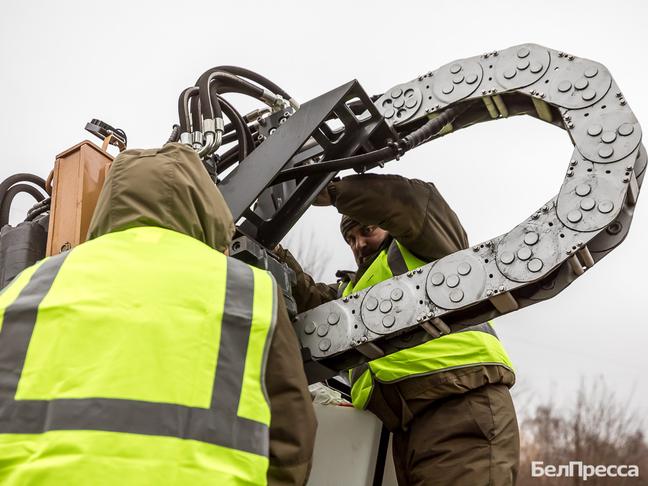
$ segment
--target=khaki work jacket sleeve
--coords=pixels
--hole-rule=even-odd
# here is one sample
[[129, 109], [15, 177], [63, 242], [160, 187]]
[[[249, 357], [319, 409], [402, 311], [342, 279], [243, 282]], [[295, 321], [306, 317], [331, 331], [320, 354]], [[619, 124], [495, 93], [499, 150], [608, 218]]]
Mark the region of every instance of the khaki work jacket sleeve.
[[457, 216], [447, 203], [433, 184], [414, 179], [409, 179], [396, 175], [370, 174], [350, 176], [329, 185], [329, 191], [339, 212], [348, 216], [365, 225], [376, 225], [387, 231], [402, 244], [421, 259], [432, 261], [469, 246], [466, 233]]
[[302, 362], [298, 340], [288, 316], [283, 296], [278, 292], [278, 312], [276, 326], [270, 346], [266, 371], [266, 387], [271, 406], [270, 449], [268, 479], [269, 486], [300, 486], [306, 483], [310, 471], [317, 423]]
[[337, 299], [337, 286], [323, 283], [316, 283], [312, 277], [304, 271], [301, 266], [290, 252], [279, 245], [274, 252], [278, 259], [287, 265], [296, 275], [296, 283], [292, 289], [296, 302], [298, 313], [304, 312], [325, 303]]

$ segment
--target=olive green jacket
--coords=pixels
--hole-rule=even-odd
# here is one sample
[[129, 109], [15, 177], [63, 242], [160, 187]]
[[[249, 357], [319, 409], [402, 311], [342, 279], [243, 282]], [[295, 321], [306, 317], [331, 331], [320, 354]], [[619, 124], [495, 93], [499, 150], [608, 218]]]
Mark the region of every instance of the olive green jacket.
[[[365, 225], [376, 225], [387, 231], [410, 251], [422, 260], [431, 262], [468, 246], [467, 235], [457, 216], [433, 184], [414, 179], [409, 179], [396, 175], [364, 174], [350, 176], [329, 185], [328, 191], [337, 210]], [[489, 383], [503, 383], [512, 387], [515, 378], [512, 372], [499, 365], [477, 365], [463, 370], [452, 370], [409, 379], [399, 385], [405, 399], [436, 399], [455, 394]], [[295, 271], [297, 278], [293, 290], [300, 313], [337, 297], [337, 285], [318, 284], [305, 272], [287, 249], [279, 248], [276, 253]], [[378, 250], [373, 258], [368, 259], [352, 276], [353, 284], [358, 280], [380, 252], [392, 241], [389, 237]], [[368, 409], [375, 409], [370, 402]]]
[[[231, 214], [220, 192], [213, 183], [202, 163], [193, 150], [181, 144], [171, 143], [160, 149], [140, 150], [136, 149], [123, 152], [116, 158], [108, 174], [89, 228], [89, 239], [97, 238], [105, 234], [134, 227], [147, 226], [160, 227], [188, 235], [222, 252], [229, 246], [235, 229]], [[270, 346], [266, 374], [266, 386], [271, 408], [269, 485], [304, 485], [309, 473], [314, 442], [316, 422], [300, 355], [298, 340], [288, 317], [283, 297], [279, 291], [277, 322]]]
[[[466, 248], [468, 243], [466, 234], [457, 216], [440, 194], [433, 184], [414, 179], [409, 179], [395, 175], [364, 174], [351, 176], [330, 184], [328, 189], [335, 206], [342, 213], [365, 225], [376, 225], [388, 232], [416, 256], [425, 261], [433, 261], [456, 251]], [[288, 250], [279, 247], [276, 254], [296, 272], [298, 282], [293, 289], [299, 313], [337, 298], [337, 285], [318, 284], [306, 273]], [[352, 279], [354, 283], [359, 280], [381, 250], [389, 245], [391, 240], [385, 242], [376, 252], [374, 258], [370, 258], [353, 273]]]

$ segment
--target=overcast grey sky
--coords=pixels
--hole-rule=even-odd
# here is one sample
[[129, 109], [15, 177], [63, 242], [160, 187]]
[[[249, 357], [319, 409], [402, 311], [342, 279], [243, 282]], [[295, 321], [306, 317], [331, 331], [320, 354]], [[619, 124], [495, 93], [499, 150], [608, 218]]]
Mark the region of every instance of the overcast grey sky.
[[[157, 147], [165, 141], [176, 118], [176, 96], [209, 67], [225, 64], [243, 65], [267, 76], [303, 102], [356, 77], [371, 95], [454, 60], [530, 41], [600, 62], [608, 67], [645, 130], [648, 123], [647, 73], [644, 48], [648, 43], [648, 4], [639, 0], [612, 3], [599, 1], [489, 2], [348, 2], [159, 2], [40, 2], [4, 0], [0, 22], [0, 179], [19, 171], [48, 175], [56, 154], [90, 136], [83, 131], [84, 124], [95, 116], [126, 130], [130, 147]], [[648, 204], [640, 199], [630, 233], [625, 243], [556, 298], [498, 319], [495, 326], [518, 368], [518, 390], [524, 391], [521, 398], [534, 396], [567, 403], [573, 398], [581, 377], [604, 376], [609, 386], [648, 415], [648, 335], [645, 305], [648, 269], [644, 253], [648, 224]], [[572, 150], [567, 133], [533, 119], [517, 118], [488, 123], [461, 131], [420, 148], [382, 170], [435, 182], [465, 224], [472, 244], [508, 231], [557, 193]], [[331, 279], [336, 268], [351, 268], [354, 261], [337, 232], [338, 216], [332, 208], [312, 208], [296, 228], [331, 250], [327, 273]], [[20, 201], [17, 210], [30, 206], [26, 199]]]

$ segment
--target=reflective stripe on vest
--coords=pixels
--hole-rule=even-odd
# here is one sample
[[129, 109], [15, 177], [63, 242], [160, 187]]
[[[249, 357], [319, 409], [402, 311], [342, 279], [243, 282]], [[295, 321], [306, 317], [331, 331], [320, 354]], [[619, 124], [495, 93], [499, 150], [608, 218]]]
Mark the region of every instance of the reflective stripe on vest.
[[[4, 310], [0, 335], [0, 438], [5, 441], [4, 434], [42, 434], [53, 431], [101, 431], [164, 437], [196, 441], [262, 457], [263, 461], [256, 464], [248, 457], [248, 467], [257, 469], [267, 467], [270, 416], [264, 381], [267, 355], [276, 317], [276, 286], [272, 277], [237, 260], [225, 257], [189, 237], [158, 228], [135, 228], [126, 231], [103, 236], [71, 251], [47, 259], [36, 266], [28, 281], [19, 277], [13, 283], [24, 285], [13, 302], [0, 306], [0, 311]], [[168, 246], [177, 248], [177, 257], [190, 250], [215, 258], [226, 272], [224, 289], [212, 289], [224, 293], [224, 303], [212, 385], [211, 402], [206, 408], [164, 402], [117, 398], [94, 397], [41, 399], [21, 398], [21, 381], [26, 380], [23, 370], [30, 357], [28, 351], [35, 328], [48, 323], [39, 321], [39, 306], [56, 283], [58, 276], [77, 253], [93, 245], [98, 249], [111, 241], [122, 244], [125, 237], [133, 236], [169, 241]], [[255, 404], [248, 417], [240, 415], [244, 397]], [[72, 315], [76, 332], [82, 332], [83, 321]], [[196, 349], [204, 351], [203, 336], [196, 336]], [[191, 282], [185, 282], [178, 287], [191, 293]], [[167, 331], [183, 322], [171, 322], [165, 327]], [[98, 371], [112, 363], [97, 362]], [[58, 352], [75, 353], [75, 349], [62, 349]], [[201, 463], [183, 465], [200, 469]], [[61, 376], [61, 380], [74, 381], [74, 377]], [[6, 298], [5, 294], [16, 291], [8, 288], [0, 297]], [[156, 356], [157, 361], [164, 362], [166, 356]], [[259, 382], [250, 381], [250, 377], [261, 377]], [[194, 377], [186, 376], [186, 380], [196, 381]], [[228, 470], [228, 477], [238, 476]], [[253, 475], [265, 477], [263, 471]], [[246, 398], [243, 393], [256, 394]], [[225, 481], [221, 484], [240, 484]], [[118, 450], [105, 452], [119, 454]]]
[[[412, 377], [480, 364], [500, 364], [512, 370], [512, 365], [490, 322], [487, 322], [465, 328], [459, 331], [427, 342], [413, 348], [402, 350], [354, 369], [350, 373], [352, 385], [352, 400], [355, 407], [365, 409], [373, 391], [373, 379], [383, 382], [392, 382]], [[382, 251], [367, 270], [373, 277], [373, 285], [377, 283], [376, 276], [380, 276], [384, 279], [403, 274], [425, 264], [394, 239], [386, 250]], [[346, 295], [369, 286], [362, 276], [356, 285], [346, 289]], [[371, 268], [375, 265], [383, 268]]]

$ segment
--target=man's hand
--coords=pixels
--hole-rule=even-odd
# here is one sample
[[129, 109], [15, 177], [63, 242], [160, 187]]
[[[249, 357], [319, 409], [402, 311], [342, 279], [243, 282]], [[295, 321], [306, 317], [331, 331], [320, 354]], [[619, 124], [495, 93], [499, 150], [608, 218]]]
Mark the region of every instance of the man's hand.
[[330, 194], [329, 189], [329, 185], [327, 185], [316, 197], [312, 204], [315, 206], [333, 206], [333, 201]]
[[312, 204], [315, 206], [334, 206], [336, 203], [337, 189], [334, 183], [342, 180], [338, 177], [334, 177], [327, 185], [318, 195]]

